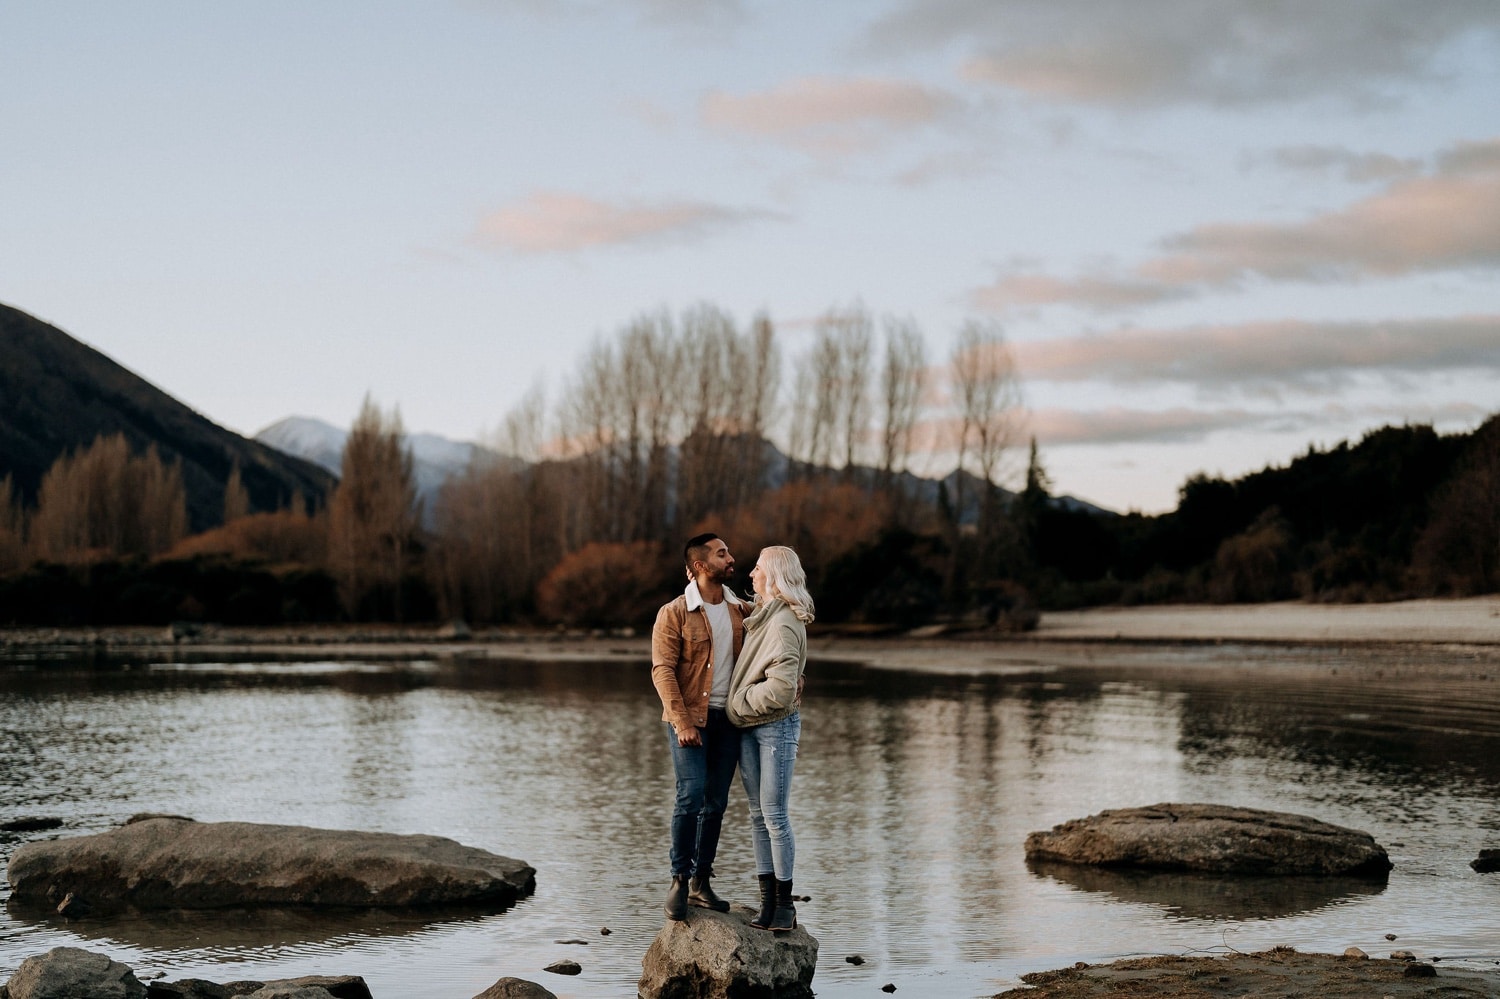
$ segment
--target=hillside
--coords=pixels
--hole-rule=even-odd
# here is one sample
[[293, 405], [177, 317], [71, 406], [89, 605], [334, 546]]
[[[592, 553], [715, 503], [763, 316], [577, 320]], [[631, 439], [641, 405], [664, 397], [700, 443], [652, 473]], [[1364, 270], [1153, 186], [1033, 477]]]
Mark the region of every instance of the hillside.
[[164, 460], [181, 462], [191, 530], [201, 531], [221, 521], [224, 486], [236, 460], [254, 510], [275, 510], [287, 504], [296, 493], [320, 502], [335, 480], [323, 469], [226, 430], [72, 336], [15, 308], [0, 305], [0, 477], [10, 474], [24, 503], [33, 503], [44, 472], [63, 453], [88, 445], [98, 436], [122, 433], [137, 453], [154, 443]]

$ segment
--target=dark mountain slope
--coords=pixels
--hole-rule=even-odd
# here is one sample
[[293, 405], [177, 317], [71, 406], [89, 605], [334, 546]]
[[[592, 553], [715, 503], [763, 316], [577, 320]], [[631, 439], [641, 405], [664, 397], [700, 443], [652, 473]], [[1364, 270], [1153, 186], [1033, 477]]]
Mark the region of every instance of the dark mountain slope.
[[300, 492], [308, 501], [321, 501], [336, 480], [321, 468], [225, 430], [103, 355], [60, 330], [12, 307], [0, 305], [0, 477], [11, 474], [24, 503], [33, 504], [44, 471], [63, 453], [90, 445], [98, 435], [123, 434], [137, 454], [154, 444], [165, 461], [181, 460], [191, 530], [199, 532], [221, 521], [224, 486], [237, 459], [253, 510], [276, 510]]

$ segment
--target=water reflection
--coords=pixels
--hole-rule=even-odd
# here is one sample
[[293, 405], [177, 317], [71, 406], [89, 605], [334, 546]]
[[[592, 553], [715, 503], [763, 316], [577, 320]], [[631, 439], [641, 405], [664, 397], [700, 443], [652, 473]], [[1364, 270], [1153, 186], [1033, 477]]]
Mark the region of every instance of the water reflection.
[[[1131, 953], [1217, 946], [1377, 950], [1392, 931], [1420, 952], [1485, 955], [1500, 935], [1493, 885], [1466, 868], [1477, 847], [1500, 834], [1500, 683], [1472, 677], [1435, 684], [1388, 674], [1376, 682], [1321, 650], [1224, 649], [1134, 649], [1091, 665], [1046, 658], [995, 672], [909, 673], [814, 659], [792, 806], [799, 836], [799, 915], [823, 944], [815, 987], [823, 997], [866, 996], [890, 980], [910, 994], [988, 996], [1013, 983], [1020, 972]], [[139, 811], [404, 833], [427, 832], [525, 860], [537, 869], [537, 894], [505, 914], [483, 919], [194, 916], [68, 924], [7, 914], [0, 923], [0, 972], [49, 947], [85, 939], [111, 942], [150, 966], [222, 980], [320, 972], [364, 974], [377, 995], [472, 996], [505, 974], [536, 980], [550, 960], [575, 955], [586, 971], [567, 986], [574, 997], [631, 995], [642, 955], [661, 924], [671, 772], [644, 658], [551, 662], [466, 656], [416, 661], [196, 661], [180, 655], [169, 660], [32, 661], [0, 667], [0, 822], [28, 815], [60, 818], [62, 829], [0, 832], [0, 851], [31, 839], [100, 831]], [[1107, 809], [1175, 799], [1294, 811], [1373, 833], [1397, 862], [1388, 884], [1202, 882], [1192, 877], [1026, 869], [1022, 845], [1028, 832]], [[756, 890], [742, 795], [734, 794], [719, 863], [719, 891], [747, 904]]]
[[230, 907], [207, 910], [132, 910], [78, 919], [63, 919], [52, 906], [10, 899], [6, 906], [12, 917], [56, 931], [64, 930], [87, 940], [117, 942], [145, 950], [178, 951], [201, 949], [216, 952], [276, 950], [292, 946], [354, 941], [363, 938], [389, 938], [421, 933], [444, 923], [477, 922], [501, 917], [498, 913], [470, 908], [376, 909], [323, 909], [284, 907]]
[[1204, 873], [1120, 869], [1027, 860], [1030, 872], [1085, 892], [1102, 894], [1121, 902], [1144, 903], [1160, 907], [1171, 915], [1205, 919], [1251, 920], [1270, 919], [1300, 914], [1377, 895], [1385, 889], [1386, 881], [1343, 877], [1263, 877], [1218, 875]]

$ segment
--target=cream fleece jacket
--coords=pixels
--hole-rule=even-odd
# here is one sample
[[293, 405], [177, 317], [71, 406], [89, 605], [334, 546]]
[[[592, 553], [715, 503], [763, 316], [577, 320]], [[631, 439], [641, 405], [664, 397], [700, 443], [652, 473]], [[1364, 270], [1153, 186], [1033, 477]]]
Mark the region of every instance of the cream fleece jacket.
[[768, 601], [760, 600], [744, 623], [745, 637], [734, 668], [726, 710], [729, 719], [736, 727], [747, 728], [781, 720], [799, 709], [797, 690], [807, 659], [806, 628], [784, 600], [774, 598]]

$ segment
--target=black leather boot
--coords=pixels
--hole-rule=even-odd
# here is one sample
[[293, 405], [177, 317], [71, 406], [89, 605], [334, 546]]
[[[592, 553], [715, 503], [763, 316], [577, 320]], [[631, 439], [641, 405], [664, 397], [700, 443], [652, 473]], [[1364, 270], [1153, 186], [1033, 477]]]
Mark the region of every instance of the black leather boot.
[[727, 912], [730, 908], [730, 903], [715, 894], [711, 887], [710, 882], [712, 872], [711, 868], [691, 877], [689, 887], [688, 902], [693, 905], [721, 912]]
[[770, 929], [776, 911], [776, 881], [774, 873], [758, 874], [760, 905], [759, 913], [751, 919], [750, 924], [753, 928]]
[[669, 920], [680, 921], [685, 920], [686, 914], [689, 878], [684, 875], [674, 875], [664, 907], [666, 915]]
[[774, 914], [770, 927], [773, 932], [788, 932], [796, 928], [796, 912], [792, 898], [793, 881], [789, 880], [782, 880], [776, 879], [775, 884], [776, 896]]

